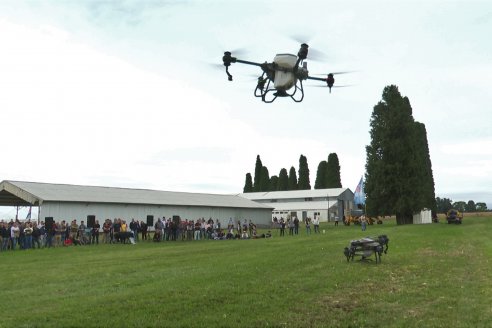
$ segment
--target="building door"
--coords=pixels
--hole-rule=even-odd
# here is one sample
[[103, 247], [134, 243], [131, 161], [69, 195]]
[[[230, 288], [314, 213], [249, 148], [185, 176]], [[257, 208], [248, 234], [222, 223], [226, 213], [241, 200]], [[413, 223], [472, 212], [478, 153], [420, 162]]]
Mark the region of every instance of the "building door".
[[344, 201], [342, 200], [338, 200], [338, 204], [339, 212], [338, 210], [340, 220], [342, 219], [345, 214]]
[[302, 211], [302, 221], [304, 222], [306, 220], [307, 216], [307, 211]]

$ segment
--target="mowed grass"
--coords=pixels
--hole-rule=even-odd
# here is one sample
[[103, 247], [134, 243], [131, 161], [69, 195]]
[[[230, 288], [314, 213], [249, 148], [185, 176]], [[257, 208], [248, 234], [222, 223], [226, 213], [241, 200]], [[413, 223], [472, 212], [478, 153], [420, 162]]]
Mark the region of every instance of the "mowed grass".
[[[381, 225], [369, 226], [365, 233], [357, 226], [322, 225], [323, 234], [307, 236], [303, 228], [298, 236], [278, 237], [277, 231], [271, 239], [251, 240], [145, 243], [134, 245], [106, 245], [23, 251], [0, 253], [0, 327], [219, 327], [492, 327], [492, 217], [465, 218], [463, 225], [439, 224], [396, 226], [392, 219]], [[350, 240], [386, 233], [390, 239], [388, 254], [384, 255], [381, 264], [346, 261], [342, 251]]]

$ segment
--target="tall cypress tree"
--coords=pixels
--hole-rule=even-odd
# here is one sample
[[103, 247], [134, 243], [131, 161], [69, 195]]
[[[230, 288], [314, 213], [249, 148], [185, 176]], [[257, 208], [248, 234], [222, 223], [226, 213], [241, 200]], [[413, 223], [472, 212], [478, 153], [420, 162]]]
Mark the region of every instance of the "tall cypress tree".
[[301, 190], [310, 190], [311, 188], [309, 174], [309, 169], [307, 161], [307, 158], [303, 155], [301, 153], [299, 160], [299, 168], [298, 189]]
[[298, 183], [296, 171], [294, 167], [291, 167], [289, 171], [288, 184], [288, 190], [298, 190]]
[[421, 208], [430, 208], [435, 215], [437, 212], [437, 207], [435, 193], [435, 187], [428, 143], [426, 129], [424, 124], [416, 121], [414, 124], [417, 150], [416, 154], [418, 158], [421, 178], [421, 184], [422, 190], [419, 194], [421, 203], [419, 204]]
[[420, 196], [422, 183], [422, 166], [415, 136], [415, 126], [410, 103], [407, 97], [402, 97], [396, 86], [392, 85], [384, 88], [381, 101], [374, 107], [370, 123], [371, 128], [370, 132], [371, 140], [370, 145], [366, 146], [367, 157], [366, 162], [365, 187], [366, 199], [366, 212], [371, 216], [396, 214], [397, 224], [413, 224], [413, 213], [420, 210], [422, 202]]
[[259, 191], [270, 191], [270, 179], [268, 170], [266, 166], [263, 166], [261, 170], [261, 175]]
[[275, 175], [274, 175], [270, 177], [270, 186], [269, 190], [271, 191], [275, 191], [279, 189], [278, 188], [279, 177]]
[[248, 173], [246, 174], [245, 185], [243, 189], [243, 193], [248, 193], [253, 192], [253, 190], [252, 177], [250, 173]]
[[278, 191], [284, 191], [289, 190], [289, 180], [287, 172], [288, 171], [284, 168], [283, 168], [280, 170], [278, 183], [277, 188]]
[[262, 164], [260, 157], [260, 155], [257, 155], [255, 167], [255, 174], [254, 179], [253, 190], [256, 192], [261, 191], [260, 188], [261, 174], [263, 165]]
[[327, 188], [326, 185], [327, 162], [328, 161], [321, 161], [318, 166], [314, 189], [323, 189]]
[[326, 174], [325, 175], [326, 180], [325, 185], [326, 183], [326, 188], [342, 188], [340, 172], [340, 167], [338, 157], [336, 153], [330, 153], [328, 157]]

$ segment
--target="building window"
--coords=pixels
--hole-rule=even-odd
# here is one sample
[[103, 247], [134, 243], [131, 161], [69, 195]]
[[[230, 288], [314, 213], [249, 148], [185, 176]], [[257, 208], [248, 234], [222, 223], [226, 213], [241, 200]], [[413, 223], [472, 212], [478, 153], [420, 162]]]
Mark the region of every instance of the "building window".
[[303, 200], [307, 201], [311, 201], [314, 199], [312, 197], [308, 197]]
[[272, 199], [271, 201], [272, 203], [276, 203], [278, 201], [276, 199]]

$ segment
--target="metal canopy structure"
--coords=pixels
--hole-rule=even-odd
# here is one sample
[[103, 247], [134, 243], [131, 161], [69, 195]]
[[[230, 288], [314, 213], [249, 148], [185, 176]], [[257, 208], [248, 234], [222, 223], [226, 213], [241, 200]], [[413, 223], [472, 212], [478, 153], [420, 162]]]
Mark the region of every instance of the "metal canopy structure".
[[42, 201], [41, 199], [35, 196], [29, 192], [23, 189], [19, 188], [9, 181], [4, 181], [0, 183], [0, 206], [25, 206], [34, 205], [38, 206]]
[[87, 186], [60, 184], [39, 183], [33, 182], [9, 181], [5, 180], [0, 183], [0, 206], [25, 206], [34, 205], [39, 206], [46, 202], [96, 203], [119, 204], [175, 205], [182, 206], [197, 206], [239, 208], [260, 209], [272, 208], [273, 207], [255, 202], [236, 195], [207, 194], [197, 193], [176, 192], [141, 189], [137, 189], [91, 186]]

